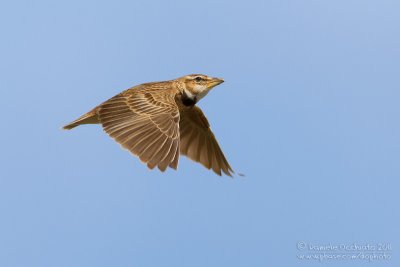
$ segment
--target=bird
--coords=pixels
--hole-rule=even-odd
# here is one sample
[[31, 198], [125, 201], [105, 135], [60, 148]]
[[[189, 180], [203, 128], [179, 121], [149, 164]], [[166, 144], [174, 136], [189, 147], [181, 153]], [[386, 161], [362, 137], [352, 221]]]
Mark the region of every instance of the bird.
[[118, 94], [94, 108], [82, 116], [63, 127], [66, 131], [84, 124], [100, 124], [106, 133], [124, 148], [136, 156], [151, 169], [157, 168], [163, 173], [168, 167], [177, 170], [180, 155], [186, 156], [190, 159], [201, 164], [208, 169], [213, 171], [220, 176], [224, 174], [231, 177], [234, 172], [227, 160], [218, 143], [207, 119], [203, 112], [196, 104], [210, 92], [214, 87], [223, 83], [223, 79], [200, 74], [191, 74], [173, 80], [144, 83], [130, 88]]

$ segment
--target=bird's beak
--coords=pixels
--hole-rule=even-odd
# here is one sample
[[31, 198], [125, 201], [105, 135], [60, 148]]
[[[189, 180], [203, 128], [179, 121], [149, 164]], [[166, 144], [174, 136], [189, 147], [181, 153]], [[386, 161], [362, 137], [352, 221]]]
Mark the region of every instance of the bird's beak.
[[224, 80], [220, 78], [212, 78], [209, 83], [209, 87], [212, 88], [224, 82]]

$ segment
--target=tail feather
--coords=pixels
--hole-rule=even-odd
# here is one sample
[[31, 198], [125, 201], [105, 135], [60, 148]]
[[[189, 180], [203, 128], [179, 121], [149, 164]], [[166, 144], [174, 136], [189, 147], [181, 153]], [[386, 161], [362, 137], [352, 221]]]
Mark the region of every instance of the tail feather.
[[100, 123], [98, 118], [97, 113], [95, 110], [93, 110], [87, 113], [75, 120], [68, 124], [63, 127], [64, 130], [69, 130], [78, 126], [82, 124], [96, 124]]

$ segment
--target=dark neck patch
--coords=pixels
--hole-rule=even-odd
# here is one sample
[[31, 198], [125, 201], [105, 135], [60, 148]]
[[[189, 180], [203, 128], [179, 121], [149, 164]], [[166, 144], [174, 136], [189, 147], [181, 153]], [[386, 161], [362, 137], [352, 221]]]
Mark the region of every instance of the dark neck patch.
[[182, 100], [183, 105], [188, 106], [194, 106], [196, 104], [197, 100], [196, 96], [193, 98], [191, 98], [186, 94], [185, 89], [182, 94], [181, 100]]

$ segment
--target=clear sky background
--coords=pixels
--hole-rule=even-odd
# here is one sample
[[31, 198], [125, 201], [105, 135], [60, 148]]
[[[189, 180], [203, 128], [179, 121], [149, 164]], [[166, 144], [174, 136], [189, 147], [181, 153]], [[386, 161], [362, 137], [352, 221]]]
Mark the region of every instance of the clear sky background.
[[[400, 2], [363, 0], [329, 1], [252, 1], [1, 1], [0, 6], [0, 97], [1, 101], [0, 204], [0, 267], [153, 266], [400, 266], [399, 190], [400, 186], [400, 104]], [[144, 82], [173, 79], [191, 73], [201, 73], [224, 78], [226, 82], [213, 90], [200, 104], [234, 170], [245, 173], [247, 177], [221, 177], [182, 157], [177, 171], [149, 171], [139, 160], [123, 150], [96, 125], [80, 127], [70, 131], [61, 131], [61, 127], [122, 90]], [[298, 250], [299, 242], [309, 245], [371, 244], [388, 243], [392, 245], [391, 260], [363, 260], [301, 260], [297, 257], [309, 249]]]

